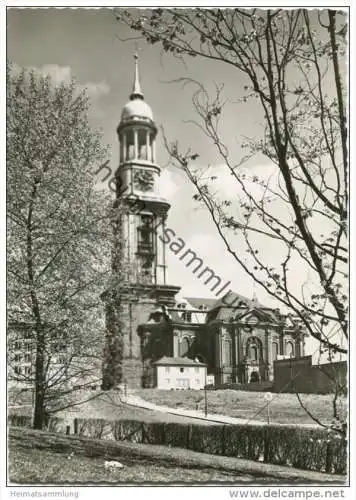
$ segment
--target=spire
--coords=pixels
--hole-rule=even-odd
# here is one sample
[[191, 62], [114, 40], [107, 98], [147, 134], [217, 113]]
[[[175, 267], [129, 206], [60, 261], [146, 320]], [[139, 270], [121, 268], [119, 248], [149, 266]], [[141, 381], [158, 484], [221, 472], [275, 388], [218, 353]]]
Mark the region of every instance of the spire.
[[144, 97], [141, 88], [139, 80], [138, 60], [138, 56], [137, 51], [134, 55], [135, 63], [135, 67], [134, 82], [132, 92], [130, 96], [131, 101], [132, 100], [137, 99], [142, 99], [142, 101]]

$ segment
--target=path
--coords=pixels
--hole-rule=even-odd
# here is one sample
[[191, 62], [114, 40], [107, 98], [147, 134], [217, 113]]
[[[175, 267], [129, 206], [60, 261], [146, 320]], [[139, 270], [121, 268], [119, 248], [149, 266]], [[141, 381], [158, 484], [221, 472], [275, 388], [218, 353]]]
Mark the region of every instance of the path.
[[[122, 402], [135, 407], [172, 415], [184, 417], [200, 421], [200, 423], [231, 424], [258, 425], [262, 426], [267, 425], [266, 421], [254, 420], [249, 420], [217, 414], [207, 414], [207, 416], [200, 410], [196, 410], [176, 408], [158, 405], [145, 400], [135, 394], [133, 390], [128, 392], [126, 396], [121, 396]], [[297, 423], [293, 425], [300, 427], [311, 428], [320, 428], [320, 426], [315, 423]], [[273, 426], [289, 426], [292, 424], [275, 423], [274, 421]]]
[[[160, 407], [155, 408], [151, 408], [149, 404], [146, 407], [144, 401], [137, 398], [126, 398], [117, 392], [113, 393], [103, 393], [96, 398], [56, 414], [65, 420], [65, 425], [73, 425], [73, 418], [103, 418], [107, 420], [114, 420], [125, 419], [149, 422], [172, 422], [184, 424], [190, 424], [196, 422], [196, 420], [187, 415], [166, 411], [161, 411]], [[201, 424], [208, 425], [214, 423], [207, 420]]]

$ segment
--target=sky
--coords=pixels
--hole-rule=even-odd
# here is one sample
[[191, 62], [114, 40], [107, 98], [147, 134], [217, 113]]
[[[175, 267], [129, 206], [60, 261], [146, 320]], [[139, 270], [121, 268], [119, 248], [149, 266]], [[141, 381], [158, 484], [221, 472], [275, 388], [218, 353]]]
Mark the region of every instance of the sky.
[[[216, 65], [195, 59], [184, 64], [164, 55], [158, 47], [150, 47], [144, 42], [120, 41], [133, 35], [131, 31], [116, 22], [112, 9], [46, 9], [9, 9], [7, 19], [8, 59], [20, 66], [35, 68], [51, 75], [53, 79], [59, 81], [75, 78], [79, 85], [87, 87], [92, 104], [90, 116], [93, 126], [102, 129], [104, 141], [111, 149], [110, 165], [115, 169], [118, 161], [118, 144], [116, 132], [122, 108], [128, 100], [132, 86], [134, 65], [133, 54], [138, 48], [141, 85], [146, 101], [152, 108], [157, 126], [163, 126], [167, 137], [171, 140], [179, 140], [183, 147], [199, 150], [201, 164], [217, 162], [217, 155], [212, 146], [206, 142], [195, 126], [184, 122], [195, 118], [191, 100], [193, 88], [182, 88], [181, 84], [167, 82], [186, 76], [197, 79], [208, 87], [212, 87], [216, 74]], [[157, 140], [157, 157], [162, 169], [162, 193], [173, 204], [169, 214], [168, 225], [225, 281], [231, 280], [235, 290], [244, 295], [252, 296], [253, 286], [228, 256], [220, 257], [225, 248], [215, 235], [208, 216], [203, 209], [198, 208], [192, 198], [194, 191], [182, 172], [169, 164], [161, 133]], [[169, 283], [182, 286], [184, 296], [212, 296], [210, 290], [194, 276], [174, 254], [168, 253]], [[249, 108], [232, 110], [231, 122], [224, 126], [234, 131], [231, 138], [252, 134], [261, 118], [250, 104]], [[220, 64], [217, 83], [224, 82], [226, 95], [236, 99], [246, 83], [243, 79], [237, 80], [236, 73]], [[236, 121], [236, 111], [242, 116]]]
[[[112, 9], [9, 9], [7, 16], [7, 58], [17, 65], [36, 69], [44, 73], [49, 73], [55, 81], [67, 81], [74, 78], [79, 85], [87, 88], [91, 103], [90, 119], [93, 127], [102, 129], [104, 143], [110, 146], [110, 164], [114, 170], [118, 164], [118, 145], [116, 130], [123, 106], [128, 101], [132, 86], [134, 67], [133, 53], [138, 49], [141, 86], [147, 103], [152, 107], [156, 124], [163, 127], [169, 140], [178, 140], [184, 150], [190, 147], [200, 155], [199, 165], [216, 164], [220, 161], [214, 148], [194, 125], [186, 122], [195, 118], [191, 99], [194, 88], [171, 81], [184, 77], [189, 77], [198, 80], [209, 90], [216, 84], [224, 83], [223, 96], [234, 101], [244, 95], [245, 77], [226, 65], [199, 59], [186, 59], [186, 64], [162, 53], [158, 45], [149, 46], [142, 40], [137, 43], [129, 39], [134, 34], [117, 22]], [[231, 281], [231, 289], [250, 298], [255, 292], [259, 300], [266, 305], [278, 307], [244, 272], [226, 251], [223, 244], [216, 234], [208, 213], [193, 201], [194, 189], [181, 171], [171, 165], [163, 145], [162, 133], [157, 138], [157, 159], [162, 168], [161, 192], [171, 203], [167, 225], [211, 268], [221, 277], [222, 282]], [[245, 104], [231, 103], [224, 119], [222, 134], [227, 136], [237, 158], [245, 153], [238, 144], [246, 136], [255, 136], [261, 128], [261, 114], [256, 102], [249, 101]], [[212, 292], [171, 252], [167, 252], [168, 284], [182, 286], [182, 296], [212, 297]], [[273, 173], [274, 167], [265, 160], [258, 159], [250, 164], [250, 173]], [[222, 186], [229, 198], [234, 196], [234, 187], [226, 174]], [[296, 266], [291, 276], [292, 283], [298, 284], [303, 277], [301, 269]], [[267, 247], [264, 251], [273, 251]]]

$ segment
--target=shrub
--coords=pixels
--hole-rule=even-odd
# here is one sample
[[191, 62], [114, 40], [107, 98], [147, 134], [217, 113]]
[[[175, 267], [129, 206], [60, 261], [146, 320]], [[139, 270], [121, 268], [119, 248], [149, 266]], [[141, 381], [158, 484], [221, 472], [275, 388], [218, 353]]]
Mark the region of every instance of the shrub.
[[77, 432], [79, 436], [83, 436], [90, 437], [96, 439], [100, 439], [102, 438], [105, 426], [105, 419], [76, 419], [77, 423]]
[[[345, 474], [347, 467], [347, 442], [341, 435], [323, 430], [299, 427], [271, 425], [267, 426], [245, 425], [207, 425], [153, 422], [149, 423], [134, 420], [106, 421], [102, 419], [75, 419], [75, 428], [80, 436], [86, 436], [98, 439], [110, 439], [131, 441], [137, 443], [164, 444], [168, 446], [191, 449], [195, 451], [213, 454], [231, 456], [280, 465], [288, 465], [301, 469], [322, 471], [330, 473]], [[11, 425], [30, 425], [30, 417], [12, 415], [9, 419]], [[56, 428], [61, 428], [61, 419], [52, 420], [49, 424]]]
[[102, 435], [101, 439], [106, 440], [115, 440], [114, 430], [115, 424], [114, 426], [115, 423], [111, 421], [105, 421]]
[[64, 433], [66, 428], [64, 419], [63, 418], [55, 417], [50, 417], [48, 424], [47, 429], [49, 432], [53, 432]]
[[190, 435], [192, 426], [185, 424], [180, 424], [171, 422], [173, 423], [163, 423], [164, 429], [165, 443], [166, 445], [174, 447], [189, 448]]
[[332, 458], [331, 468], [326, 470], [336, 474], [347, 474], [347, 440], [339, 435], [334, 435], [330, 442], [330, 454]]
[[125, 440], [137, 443], [142, 443], [143, 439], [143, 422], [138, 421], [134, 420], [122, 420], [113, 422], [113, 427], [115, 440]]
[[189, 442], [189, 448], [195, 451], [208, 453], [212, 454], [223, 455], [224, 453], [224, 426], [218, 425], [211, 426], [197, 425], [192, 425], [191, 434]]
[[27, 427], [31, 427], [32, 420], [31, 416], [21, 415], [11, 414], [13, 415], [8, 415], [8, 424], [12, 426]]
[[246, 425], [230, 425], [225, 431], [225, 455], [254, 460], [259, 460], [264, 458], [265, 439], [264, 428], [263, 426]]
[[142, 442], [149, 444], [165, 444], [165, 433], [164, 424], [160, 422], [152, 422], [150, 423], [143, 423], [142, 430]]
[[346, 443], [344, 439], [340, 439], [339, 435], [334, 434], [332, 435], [321, 429], [310, 429], [298, 427], [286, 427], [270, 426], [265, 428], [266, 435], [265, 440], [266, 453], [265, 454], [265, 461], [269, 463], [288, 465], [301, 469], [340, 473], [346, 473], [347, 453]]

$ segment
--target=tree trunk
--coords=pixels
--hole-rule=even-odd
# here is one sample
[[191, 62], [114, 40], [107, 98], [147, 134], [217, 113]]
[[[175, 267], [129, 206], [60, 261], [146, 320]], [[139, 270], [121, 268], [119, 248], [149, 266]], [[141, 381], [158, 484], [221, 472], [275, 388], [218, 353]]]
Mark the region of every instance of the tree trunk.
[[34, 429], [43, 429], [46, 423], [45, 393], [45, 383], [46, 379], [45, 375], [44, 356], [44, 341], [43, 332], [39, 331], [37, 334], [36, 359], [35, 366], [35, 399], [34, 416], [33, 425]]
[[45, 352], [45, 335], [42, 324], [40, 309], [35, 287], [34, 270], [33, 242], [32, 235], [32, 223], [34, 207], [37, 194], [37, 188], [41, 180], [36, 177], [31, 194], [29, 209], [27, 220], [27, 270], [29, 283], [33, 317], [35, 321], [36, 345], [35, 376], [35, 403], [33, 425], [34, 429], [42, 429], [46, 422], [45, 399], [45, 388], [46, 378], [44, 354]]

